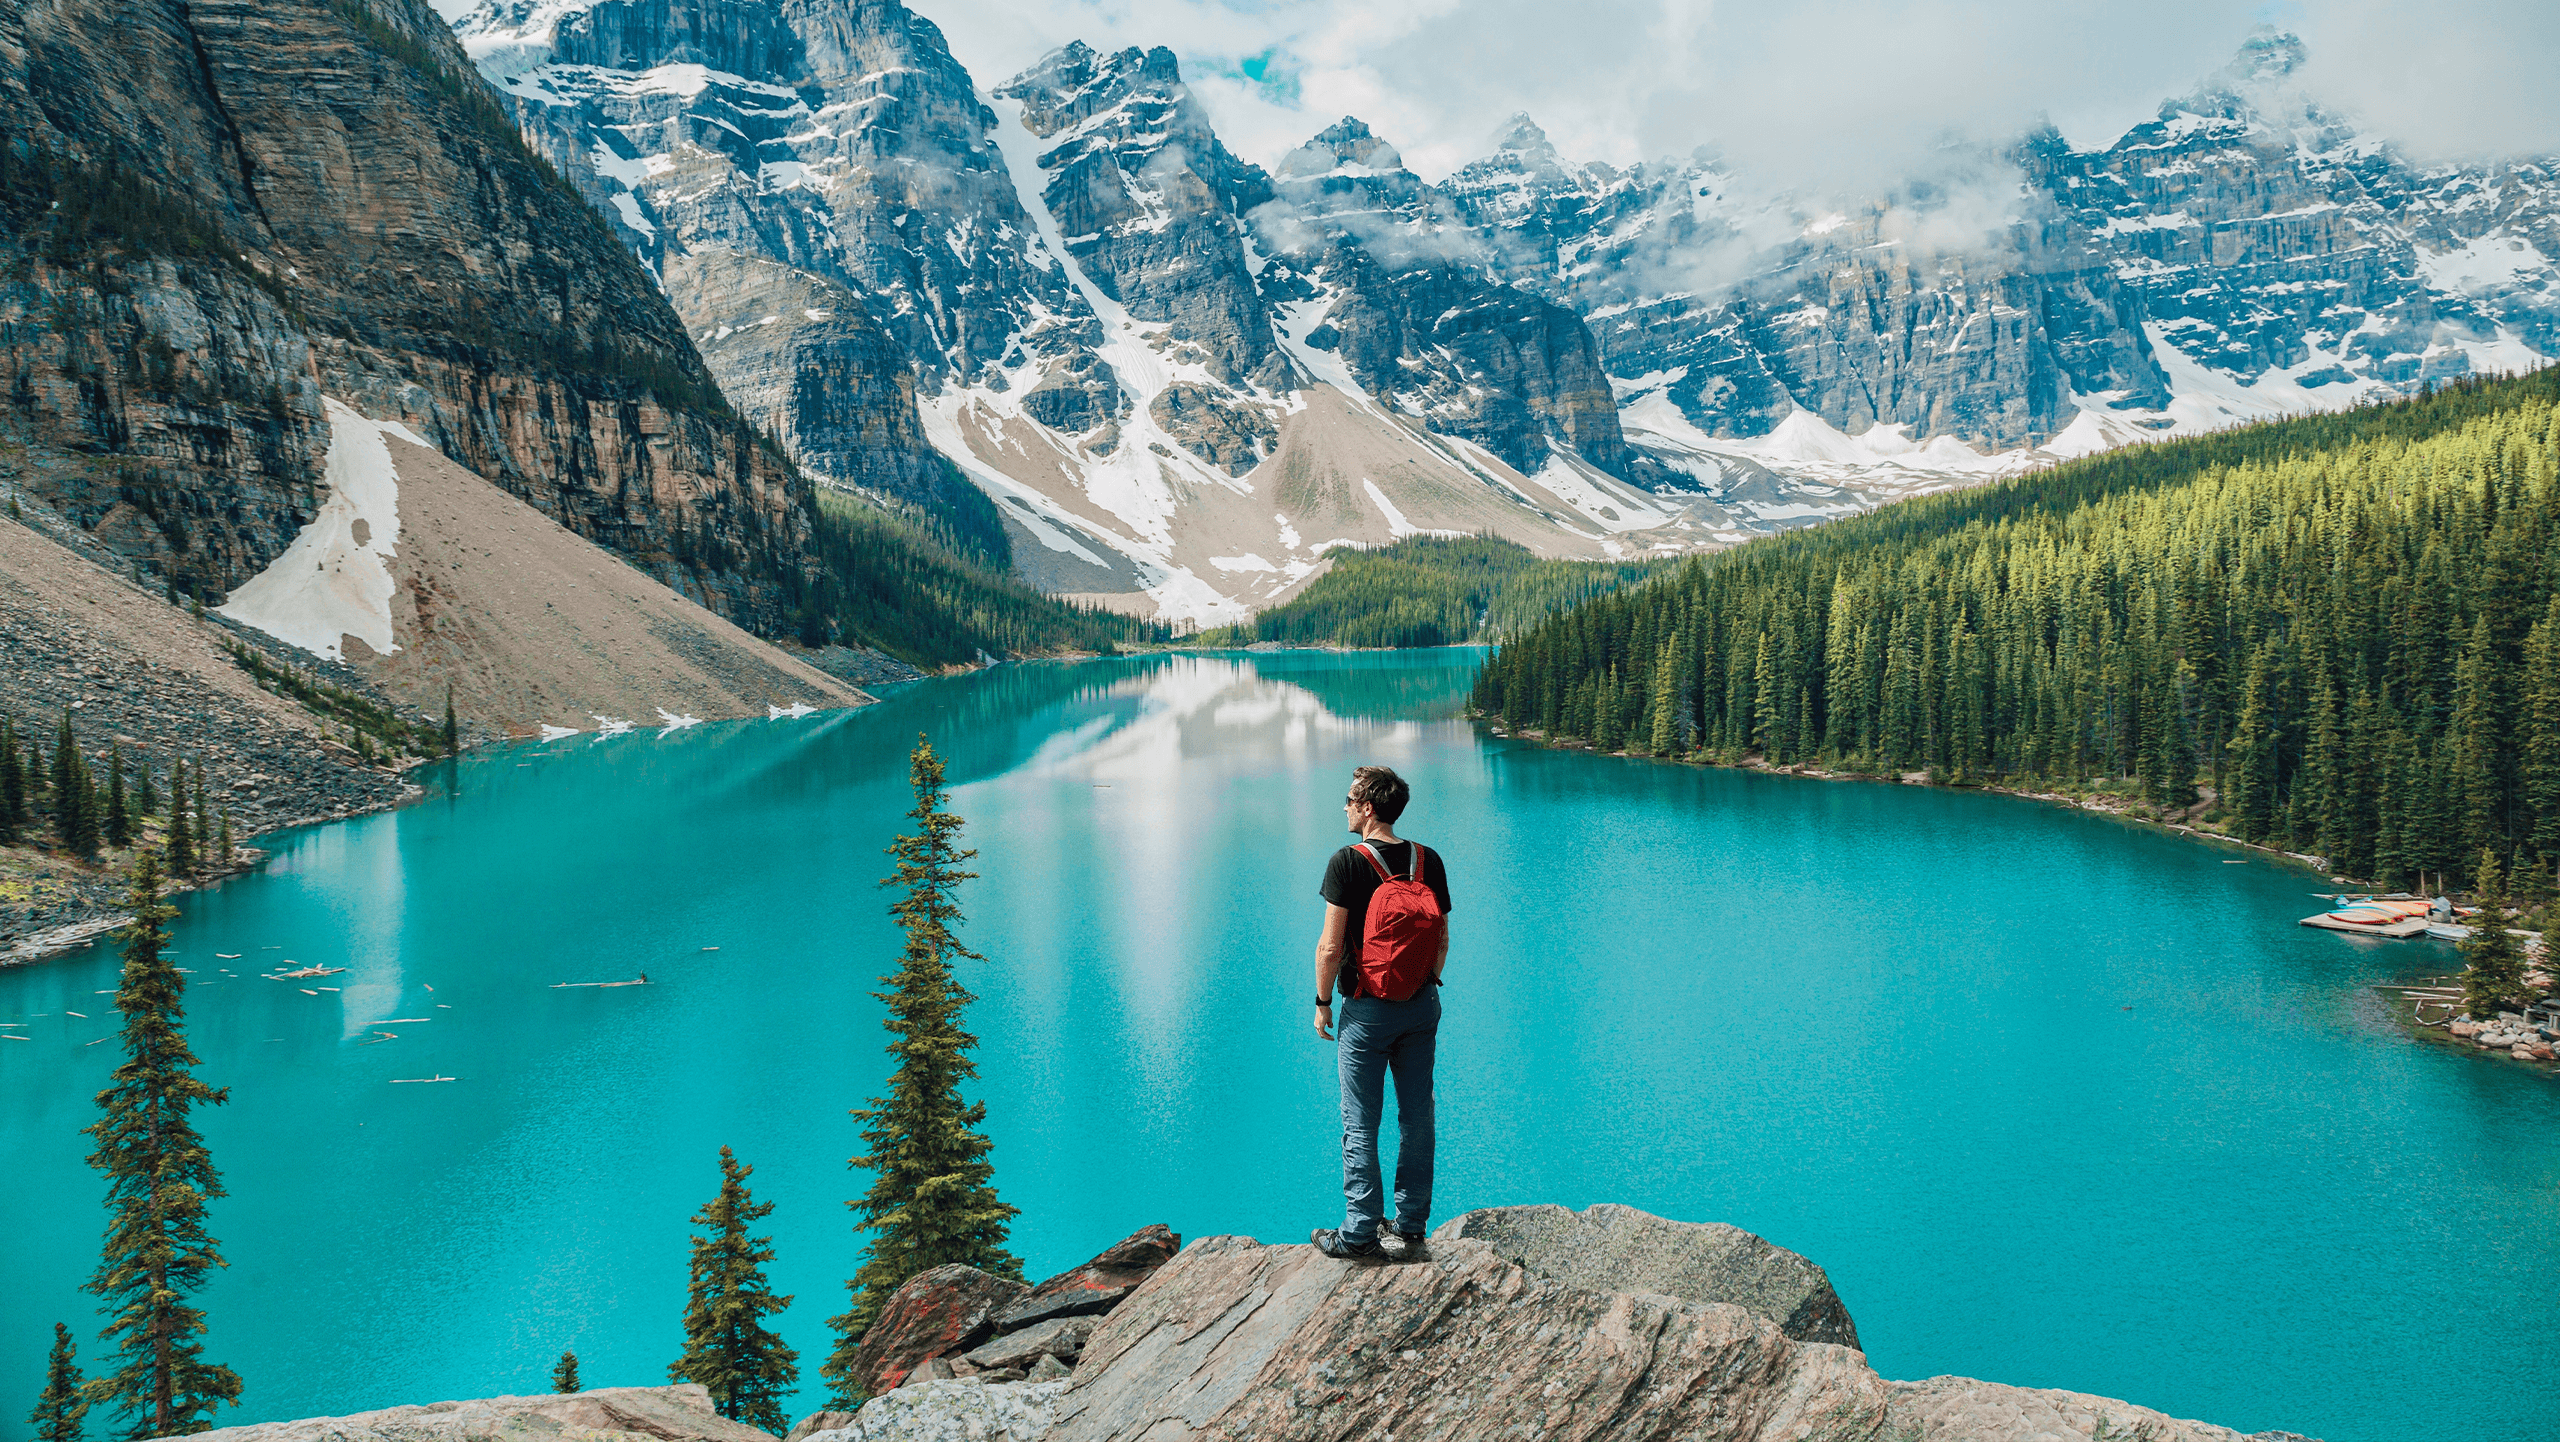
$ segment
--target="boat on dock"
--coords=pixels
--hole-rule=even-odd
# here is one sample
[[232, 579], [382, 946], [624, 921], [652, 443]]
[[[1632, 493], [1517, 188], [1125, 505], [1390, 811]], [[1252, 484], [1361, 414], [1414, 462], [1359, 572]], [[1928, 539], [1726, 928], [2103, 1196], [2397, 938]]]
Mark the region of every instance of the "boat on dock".
[[2428, 924], [2423, 917], [2405, 917], [2376, 910], [2351, 909], [2317, 914], [2302, 919], [2299, 925], [2358, 935], [2404, 939], [2427, 934]]

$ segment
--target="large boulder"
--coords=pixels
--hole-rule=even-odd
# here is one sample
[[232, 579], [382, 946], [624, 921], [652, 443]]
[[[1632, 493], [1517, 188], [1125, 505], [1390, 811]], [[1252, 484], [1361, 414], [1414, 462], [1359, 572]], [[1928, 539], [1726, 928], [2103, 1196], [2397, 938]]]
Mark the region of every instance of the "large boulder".
[[1886, 1387], [1848, 1347], [1793, 1342], [1775, 1324], [1735, 1306], [1688, 1302], [1660, 1294], [1612, 1294], [1540, 1280], [1478, 1241], [1441, 1241], [1424, 1261], [1400, 1266], [1336, 1262], [1305, 1246], [1268, 1247], [1240, 1237], [1196, 1241], [1107, 1318], [1088, 1343], [1047, 1442], [1176, 1442], [1205, 1437], [1252, 1437], [1261, 1442], [1394, 1436], [1398, 1442], [1505, 1437], [1556, 1439], [1792, 1439], [1796, 1442], [1871, 1442], [1886, 1418]]
[[1028, 1285], [957, 1263], [932, 1268], [909, 1279], [892, 1297], [862, 1339], [853, 1358], [852, 1376], [867, 1395], [876, 1396], [898, 1387], [912, 1368], [930, 1358], [967, 1351], [996, 1334], [995, 1317], [1030, 1293]]
[[1181, 1237], [1162, 1224], [1153, 1224], [1138, 1231], [1082, 1265], [1046, 1279], [996, 1320], [998, 1333], [1010, 1332], [1058, 1317], [1099, 1315], [1109, 1311], [1181, 1250]]
[[1067, 1385], [1064, 1381], [989, 1383], [974, 1379], [927, 1381], [893, 1390], [868, 1400], [847, 1425], [811, 1434], [809, 1442], [1038, 1442], [1048, 1431], [1057, 1402]]
[[2289, 1431], [2242, 1434], [2212, 1424], [2180, 1420], [2125, 1402], [2063, 1391], [2005, 1386], [1956, 1377], [1937, 1377], [1920, 1381], [1889, 1383], [1888, 1426], [1881, 1442], [2051, 1442], [2055, 1439], [2126, 1439], [2130, 1442], [2313, 1442]]
[[226, 1428], [195, 1435], [227, 1442], [774, 1442], [768, 1433], [718, 1416], [704, 1386], [686, 1384], [656, 1387], [603, 1388], [571, 1394], [543, 1394], [401, 1406], [333, 1418], [311, 1418]]
[[1683, 1300], [1660, 1291], [1603, 1291], [1536, 1276], [1477, 1239], [1440, 1238], [1420, 1260], [1399, 1265], [1334, 1261], [1305, 1246], [1269, 1247], [1238, 1237], [1197, 1241], [1105, 1319], [1089, 1340], [1043, 1442], [1189, 1442], [1248, 1437], [1260, 1442], [1330, 1442], [1391, 1437], [1400, 1442], [1533, 1438], [1546, 1442], [1874, 1442], [2304, 1442], [2287, 1434], [2242, 1435], [2106, 1399], [1948, 1378], [1897, 1384], [1879, 1378], [1852, 1347], [1792, 1339], [1772, 1320], [1730, 1303]]
[[1484, 1208], [1455, 1217], [1433, 1232], [1434, 1240], [1476, 1239], [1536, 1275], [1599, 1291], [1654, 1293], [1690, 1301], [1730, 1303], [1774, 1322], [1792, 1339], [1860, 1347], [1854, 1323], [1820, 1265], [1729, 1224], [1676, 1222], [1621, 1205], [1597, 1204], [1579, 1213], [1552, 1204]]

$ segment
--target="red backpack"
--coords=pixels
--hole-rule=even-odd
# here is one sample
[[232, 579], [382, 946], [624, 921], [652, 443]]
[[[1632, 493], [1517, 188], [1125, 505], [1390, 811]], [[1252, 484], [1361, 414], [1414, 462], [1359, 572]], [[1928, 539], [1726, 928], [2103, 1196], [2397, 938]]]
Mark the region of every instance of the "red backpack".
[[1411, 1000], [1431, 981], [1433, 968], [1441, 953], [1447, 920], [1436, 895], [1423, 879], [1427, 851], [1414, 841], [1409, 874], [1401, 878], [1391, 875], [1370, 843], [1362, 842], [1358, 846], [1382, 881], [1368, 903], [1357, 970], [1362, 994], [1393, 1001]]

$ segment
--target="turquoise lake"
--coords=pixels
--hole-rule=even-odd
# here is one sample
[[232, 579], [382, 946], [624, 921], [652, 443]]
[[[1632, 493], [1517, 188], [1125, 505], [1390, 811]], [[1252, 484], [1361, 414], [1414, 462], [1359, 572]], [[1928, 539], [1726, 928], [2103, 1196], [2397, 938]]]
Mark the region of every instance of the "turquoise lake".
[[[207, 1292], [209, 1352], [248, 1382], [223, 1424], [545, 1388], [552, 1359], [574, 1347], [588, 1385], [660, 1383], [677, 1348], [689, 1215], [714, 1192], [722, 1143], [755, 1167], [809, 1388], [860, 1253], [848, 1211], [859, 1107], [886, 1075], [875, 980], [894, 958], [882, 855], [909, 806], [903, 757], [921, 730], [944, 751], [980, 878], [964, 888], [983, 1097], [1019, 1252], [1034, 1277], [1071, 1265], [1144, 1223], [1291, 1243], [1340, 1217], [1333, 1052], [1307, 1028], [1317, 885], [1352, 764], [1393, 764], [1417, 791], [1402, 830], [1445, 853], [1457, 902], [1440, 1048], [1439, 1219], [1479, 1204], [1608, 1201], [1751, 1229], [1824, 1265], [1885, 1376], [1949, 1373], [2115, 1396], [2248, 1431], [2279, 1427], [2338, 1442], [2549, 1435], [2550, 1287], [2560, 1276], [2560, 1091], [2548, 1074], [2409, 1040], [2372, 984], [2456, 964], [2440, 944], [2359, 942], [2298, 928], [2316, 877], [2095, 816], [1999, 796], [1656, 765], [1506, 743], [1458, 719], [1477, 652], [1039, 663], [913, 686], [859, 712], [496, 749], [429, 774], [430, 796], [398, 812], [282, 835], [264, 872], [187, 899], [173, 928], [202, 1075], [232, 1097], [202, 1120], [232, 1194], [212, 1214], [232, 1267]], [[0, 973], [0, 1020], [31, 1022], [0, 1049], [0, 1438], [22, 1438], [53, 1322], [71, 1323], [93, 1376], [100, 1361], [87, 1277], [103, 1219], [80, 1131], [113, 1061], [115, 955], [103, 947]], [[286, 959], [348, 968], [315, 983], [256, 979]], [[648, 973], [649, 987], [556, 989]]]

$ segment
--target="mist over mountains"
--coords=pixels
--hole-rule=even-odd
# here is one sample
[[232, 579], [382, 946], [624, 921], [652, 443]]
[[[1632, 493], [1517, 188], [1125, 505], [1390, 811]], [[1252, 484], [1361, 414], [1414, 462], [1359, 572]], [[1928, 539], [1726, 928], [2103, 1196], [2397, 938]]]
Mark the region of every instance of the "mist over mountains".
[[2307, 93], [2313, 57], [2297, 37], [2261, 32], [2225, 67], [2102, 149], [2078, 149], [2051, 125], [1996, 143], [1939, 143], [1861, 199], [1750, 168], [1713, 144], [1624, 168], [1570, 157], [1525, 113], [1508, 121], [1485, 154], [1430, 183], [1368, 122], [1346, 115], [1264, 165], [1226, 143], [1172, 50], [1067, 45], [1010, 78], [970, 75], [934, 23], [892, 1], [489, 0], [454, 28], [529, 133], [660, 279], [725, 392], [818, 477], [904, 500], [981, 534], [1043, 588], [1178, 620], [1223, 621], [1284, 595], [1317, 570], [1328, 545], [1491, 530], [1554, 556], [1676, 554], [2127, 443], [2403, 393], [2447, 377], [2533, 367], [2560, 348], [2560, 189], [2549, 161], [2424, 162]]

